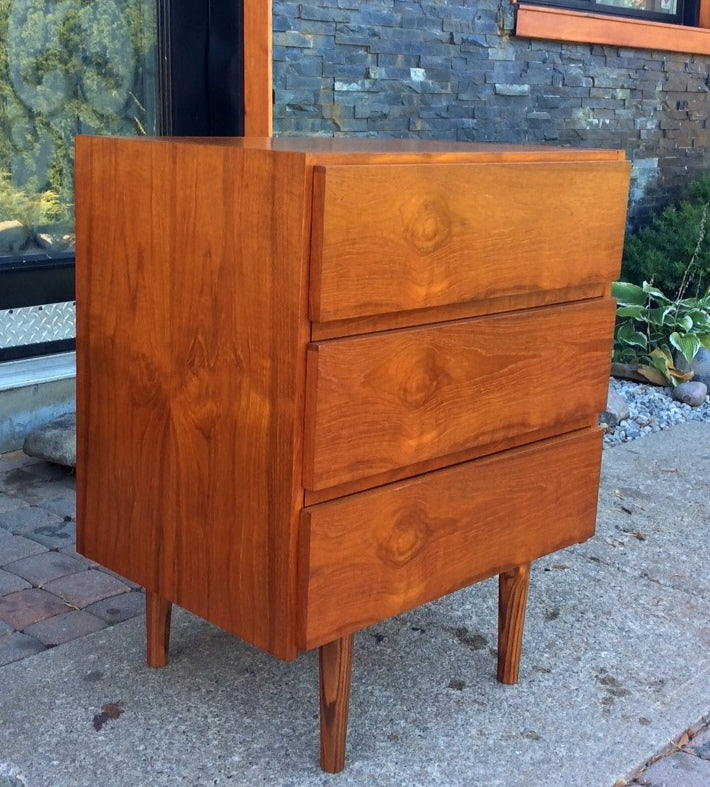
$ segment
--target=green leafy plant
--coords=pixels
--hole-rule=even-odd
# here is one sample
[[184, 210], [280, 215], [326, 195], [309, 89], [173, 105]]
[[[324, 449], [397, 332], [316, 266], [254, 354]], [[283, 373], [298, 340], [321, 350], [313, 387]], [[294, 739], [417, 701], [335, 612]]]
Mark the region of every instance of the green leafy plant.
[[73, 146], [76, 133], [120, 135], [156, 133], [156, 118], [154, 109], [156, 26], [155, 3], [144, 0], [61, 0], [0, 0], [0, 172], [11, 172], [11, 183], [5, 175], [0, 186], [0, 221], [17, 221], [28, 227], [73, 220], [74, 186]]
[[661, 385], [674, 385], [692, 378], [692, 373], [678, 369], [673, 360], [678, 353], [689, 365], [701, 347], [710, 348], [710, 291], [700, 298], [669, 299], [661, 290], [646, 282], [642, 286], [625, 282], [616, 282], [612, 287], [612, 294], [617, 300], [617, 322], [614, 347], [613, 362], [631, 367], [632, 371], [650, 382]]
[[613, 363], [617, 365], [616, 371], [661, 385], [674, 385], [692, 378], [693, 373], [677, 368], [675, 359], [681, 357], [689, 367], [701, 347], [710, 348], [710, 289], [706, 289], [704, 296], [685, 297], [690, 286], [699, 287], [699, 271], [703, 264], [703, 253], [710, 199], [710, 189], [700, 210], [692, 255], [684, 267], [675, 297], [671, 299], [652, 282], [645, 281], [640, 286], [632, 282], [615, 282], [612, 287], [612, 294], [617, 300], [617, 320], [614, 346]]
[[[629, 233], [625, 240], [622, 269], [622, 280], [641, 285], [645, 281], [652, 282], [656, 287], [675, 299], [684, 297], [681, 288], [697, 297], [710, 286], [710, 242], [703, 241], [698, 245], [697, 241], [710, 198], [710, 172], [692, 182], [680, 203], [668, 206], [659, 213], [654, 214], [649, 225], [634, 233]], [[688, 275], [687, 262], [691, 255], [696, 259], [692, 271]]]
[[26, 190], [14, 188], [9, 173], [0, 173], [0, 219], [9, 218], [16, 220], [30, 231], [35, 231], [45, 225], [70, 221], [70, 207], [62, 203], [58, 193], [51, 189], [41, 191], [31, 186]]

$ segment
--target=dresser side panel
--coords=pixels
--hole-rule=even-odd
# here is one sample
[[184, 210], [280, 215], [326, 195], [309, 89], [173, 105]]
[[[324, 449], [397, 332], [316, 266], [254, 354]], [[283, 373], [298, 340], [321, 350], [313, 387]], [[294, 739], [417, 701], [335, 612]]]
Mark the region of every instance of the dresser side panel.
[[306, 273], [303, 261], [308, 210], [305, 156], [211, 145], [81, 138], [77, 145], [78, 549], [85, 555], [281, 658], [294, 658], [296, 522], [300, 505], [300, 458], [305, 332]]

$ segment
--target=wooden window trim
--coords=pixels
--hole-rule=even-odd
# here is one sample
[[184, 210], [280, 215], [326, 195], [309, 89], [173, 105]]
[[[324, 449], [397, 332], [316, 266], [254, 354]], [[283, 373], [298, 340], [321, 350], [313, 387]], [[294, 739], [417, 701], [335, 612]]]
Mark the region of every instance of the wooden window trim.
[[523, 5], [518, 6], [515, 34], [520, 37], [551, 39], [581, 43], [601, 44], [666, 51], [710, 55], [710, 28], [710, 5], [710, 0], [702, 0], [700, 11], [700, 28], [597, 14], [547, 7]]
[[244, 135], [267, 137], [272, 135], [273, 123], [272, 76], [272, 0], [243, 0], [244, 36]]

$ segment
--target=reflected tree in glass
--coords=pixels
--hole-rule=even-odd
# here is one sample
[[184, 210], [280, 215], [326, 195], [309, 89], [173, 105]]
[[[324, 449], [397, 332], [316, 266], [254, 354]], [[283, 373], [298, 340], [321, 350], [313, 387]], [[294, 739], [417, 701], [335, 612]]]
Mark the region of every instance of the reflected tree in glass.
[[0, 256], [16, 256], [35, 251], [61, 252], [73, 246], [74, 181], [73, 168], [73, 147], [75, 134], [141, 135], [157, 133], [156, 11], [155, 1], [129, 0], [0, 0]]

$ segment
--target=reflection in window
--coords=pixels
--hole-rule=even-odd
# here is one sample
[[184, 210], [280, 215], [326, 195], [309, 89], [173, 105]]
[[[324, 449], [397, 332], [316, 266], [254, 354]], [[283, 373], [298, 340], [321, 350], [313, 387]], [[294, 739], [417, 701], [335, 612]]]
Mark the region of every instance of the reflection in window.
[[663, 13], [675, 15], [677, 12], [677, 0], [595, 0], [598, 5], [612, 6], [618, 8], [624, 8], [634, 10], [645, 11], [651, 13]]
[[75, 134], [137, 135], [157, 133], [156, 0], [0, 0], [0, 258], [62, 253], [73, 248], [74, 187], [73, 148]]
[[698, 25], [699, 0], [524, 0], [524, 5], [540, 5], [567, 9], [577, 11], [625, 17], [633, 19], [694, 26]]

